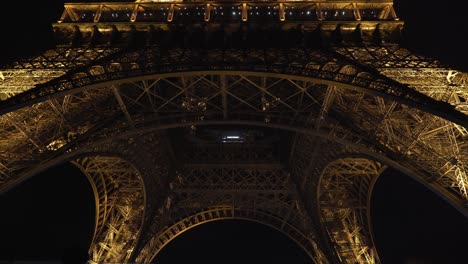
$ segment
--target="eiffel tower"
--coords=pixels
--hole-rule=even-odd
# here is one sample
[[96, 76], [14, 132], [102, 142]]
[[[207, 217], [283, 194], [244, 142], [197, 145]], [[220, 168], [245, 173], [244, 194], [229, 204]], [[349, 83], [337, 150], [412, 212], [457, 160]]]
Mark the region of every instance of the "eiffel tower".
[[468, 75], [443, 64], [436, 59], [411, 52], [401, 45], [404, 22], [399, 19], [390, 0], [324, 1], [160, 1], [71, 3], [64, 4], [63, 14], [53, 26], [56, 46], [39, 54], [0, 67], [0, 192], [4, 193], [41, 172], [65, 162], [71, 162], [86, 175], [94, 192], [96, 204], [95, 230], [89, 252], [89, 263], [151, 263], [161, 249], [182, 233], [201, 224], [224, 219], [240, 219], [254, 221], [270, 226], [287, 235], [310, 256], [311, 263], [380, 263], [371, 231], [370, 200], [375, 181], [387, 170], [396, 170], [416, 180], [443, 198], [468, 217]]

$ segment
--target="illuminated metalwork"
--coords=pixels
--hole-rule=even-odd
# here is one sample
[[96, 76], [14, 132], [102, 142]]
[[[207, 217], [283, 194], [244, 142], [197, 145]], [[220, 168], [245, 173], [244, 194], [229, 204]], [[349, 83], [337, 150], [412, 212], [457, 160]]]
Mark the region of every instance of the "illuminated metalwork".
[[343, 262], [348, 263], [356, 262], [359, 263], [378, 263], [379, 261], [376, 249], [371, 239], [370, 226], [368, 223], [371, 185], [378, 175], [382, 172], [381, 164], [362, 158], [345, 158], [330, 163], [324, 171], [320, 181], [317, 193], [322, 222], [327, 232], [330, 236]]
[[[383, 168], [392, 167], [414, 178], [443, 197], [463, 213], [467, 215], [468, 111], [467, 74], [450, 69], [432, 58], [423, 57], [399, 46], [399, 33], [403, 25], [394, 12], [391, 2], [355, 1], [216, 2], [140, 1], [133, 3], [71, 3], [65, 5], [63, 16], [53, 26], [58, 46], [36, 56], [0, 67], [0, 190], [5, 191], [43, 170], [65, 161], [74, 161], [87, 175], [95, 189], [98, 220], [90, 254], [90, 261], [150, 262], [163, 246], [180, 233], [199, 224], [224, 218], [242, 218], [267, 224], [290, 236], [318, 263], [334, 262], [355, 263], [378, 262], [367, 217], [369, 192]], [[207, 132], [209, 127], [219, 132], [228, 126], [247, 133], [217, 138]], [[283, 131], [273, 139], [249, 134]]]
[[96, 220], [94, 238], [90, 247], [90, 260], [92, 263], [105, 262], [126, 262], [130, 256], [134, 249], [139, 236], [144, 217], [143, 218], [145, 204], [144, 189], [142, 179], [136, 170], [131, 165], [119, 158], [109, 157], [91, 157], [87, 158], [78, 159], [75, 163], [87, 176], [90, 181], [95, 194], [96, 206]]
[[[265, 146], [259, 148], [263, 150], [259, 153], [249, 153], [247, 159], [240, 143], [230, 143], [231, 152], [226, 152], [225, 146], [221, 144], [216, 148], [212, 145], [207, 145], [208, 149], [202, 152], [212, 154], [211, 158], [189, 163], [185, 163], [170, 186], [171, 193], [168, 197], [164, 206], [159, 209], [160, 214], [156, 217], [153, 231], [152, 239], [142, 250], [136, 262], [149, 263], [165, 245], [178, 235], [195, 226], [211, 221], [222, 219], [245, 219], [266, 224], [282, 232], [290, 237], [310, 255], [314, 263], [328, 263], [328, 260], [315, 242], [315, 231], [309, 217], [299, 201], [298, 196], [283, 165], [271, 159], [264, 160], [262, 164], [255, 163], [256, 159], [251, 157], [266, 152]], [[196, 150], [204, 149], [204, 145], [197, 145]], [[254, 146], [250, 146], [250, 150], [255, 150]], [[212, 153], [217, 149], [217, 154]]]
[[80, 22], [94, 23], [99, 22], [181, 22], [185, 19], [197, 22], [254, 21], [258, 22], [268, 21], [353, 21], [398, 20], [391, 1], [368, 1], [359, 0], [350, 2], [332, 1], [290, 1], [272, 2], [268, 1], [262, 2], [240, 1], [225, 2], [211, 1], [135, 1], [135, 3], [120, 3], [108, 2], [84, 4], [78, 3], [67, 3], [59, 23]]
[[47, 82], [57, 78], [78, 67], [87, 65], [93, 61], [108, 57], [109, 55], [118, 51], [118, 49], [110, 47], [95, 48], [75, 47], [56, 47], [55, 49], [49, 50], [29, 59], [24, 59], [5, 66], [0, 71], [0, 99], [3, 100], [10, 97], [33, 88], [35, 85]]

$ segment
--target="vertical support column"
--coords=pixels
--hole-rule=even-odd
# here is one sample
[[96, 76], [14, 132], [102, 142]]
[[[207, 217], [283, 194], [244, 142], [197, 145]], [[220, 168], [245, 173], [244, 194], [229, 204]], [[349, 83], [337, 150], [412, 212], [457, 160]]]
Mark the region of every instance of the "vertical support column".
[[391, 5], [390, 8], [390, 14], [393, 20], [399, 20], [399, 19], [393, 7], [393, 5]]
[[279, 3], [279, 17], [280, 21], [285, 21], [285, 14], [284, 5], [283, 3]]
[[173, 20], [174, 11], [175, 5], [173, 4], [171, 4], [169, 10], [167, 18], [167, 22], [172, 22]]
[[244, 3], [242, 5], [242, 21], [245, 21], [243, 22], [247, 21], [248, 15], [247, 9], [247, 5], [248, 4]]
[[139, 4], [135, 4], [134, 8], [132, 12], [132, 14], [130, 20], [131, 22], [135, 22], [137, 17], [138, 11], [140, 5]]
[[76, 15], [67, 4], [65, 7], [65, 10], [68, 15], [73, 22], [75, 22], [79, 21], [79, 17], [76, 16]]
[[390, 17], [394, 20], [399, 20], [394, 9], [392, 5], [388, 5], [384, 7], [379, 15], [379, 19], [382, 20], [388, 19]]
[[358, 21], [362, 20], [361, 19], [360, 11], [357, 5], [357, 3], [352, 3], [354, 18]]
[[318, 20], [321, 21], [323, 20], [323, 15], [321, 7], [319, 3], [317, 3], [316, 6], [316, 15]]
[[[68, 15], [71, 19], [71, 17], [68, 13], [68, 9], [69, 8], [65, 7], [60, 18], [57, 22], [60, 23], [62, 23], [66, 18]], [[2, 79], [4, 79], [3, 77]]]
[[227, 100], [227, 93], [226, 80], [226, 76], [224, 75], [220, 75], [220, 86], [222, 97], [223, 114], [223, 118], [226, 119], [227, 119], [228, 115], [227, 110], [228, 105]]
[[95, 14], [94, 20], [92, 20], [96, 23], [99, 22], [102, 12], [103, 5], [99, 5], [98, 9]]
[[208, 22], [210, 20], [211, 6], [209, 3], [207, 3], [205, 8], [204, 21]]

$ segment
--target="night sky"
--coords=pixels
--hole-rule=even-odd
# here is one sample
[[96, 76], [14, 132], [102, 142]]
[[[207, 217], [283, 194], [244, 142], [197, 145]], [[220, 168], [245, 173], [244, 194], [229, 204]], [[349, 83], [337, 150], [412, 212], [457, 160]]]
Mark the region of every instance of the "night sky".
[[[0, 198], [0, 264], [4, 260], [61, 261], [70, 263], [84, 255], [92, 237], [94, 220], [93, 195], [87, 179], [70, 164], [64, 164], [36, 176]], [[407, 177], [395, 172], [389, 172], [377, 182], [372, 202], [372, 215], [376, 244], [383, 263], [417, 264], [422, 263], [440, 264], [467, 263], [466, 250], [468, 246], [468, 220], [434, 194]], [[281, 234], [265, 226], [246, 221], [224, 221], [203, 225], [185, 233], [163, 250], [157, 260], [161, 263], [182, 263], [188, 259], [193, 263], [306, 263], [304, 253]], [[468, 27], [464, 9], [458, 6], [455, 0], [444, 1], [436, 5], [424, 0], [395, 0], [396, 13], [406, 22], [406, 47], [416, 52], [435, 57], [457, 69], [468, 71], [467, 37]], [[4, 63], [20, 57], [26, 57], [50, 46], [51, 23], [57, 20], [61, 14], [63, 1], [9, 1], [2, 3], [0, 63]]]

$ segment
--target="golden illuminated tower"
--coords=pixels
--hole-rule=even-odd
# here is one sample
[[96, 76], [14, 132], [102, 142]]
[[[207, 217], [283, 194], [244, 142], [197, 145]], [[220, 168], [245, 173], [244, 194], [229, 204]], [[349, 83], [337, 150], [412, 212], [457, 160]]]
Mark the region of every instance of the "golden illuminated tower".
[[462, 213], [468, 216], [468, 102], [467, 74], [444, 66], [435, 59], [415, 54], [399, 45], [403, 21], [399, 20], [390, 0], [314, 1], [157, 1], [78, 3], [65, 4], [62, 17], [53, 26], [57, 46], [36, 56], [0, 67], [0, 191], [4, 192], [40, 172], [64, 162], [72, 162], [88, 177], [96, 197], [96, 226], [89, 254], [90, 262], [150, 262], [163, 247], [179, 234], [197, 225], [220, 219], [247, 219], [269, 225], [286, 234], [307, 252], [313, 263], [378, 263], [379, 259], [373, 243], [369, 216], [370, 196], [376, 179], [388, 168], [393, 168], [417, 180], [444, 198]]

